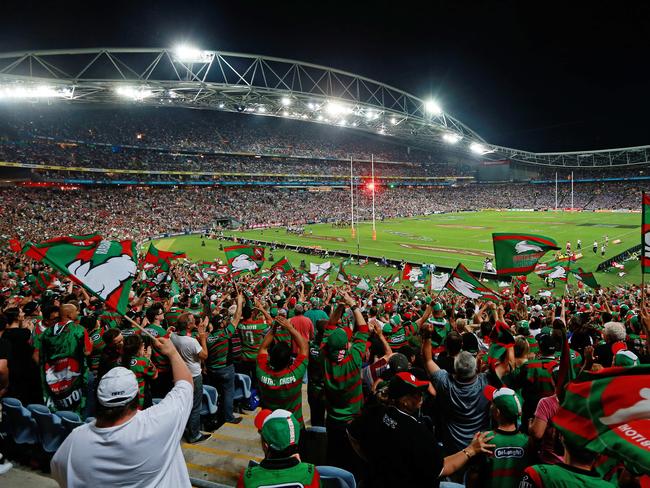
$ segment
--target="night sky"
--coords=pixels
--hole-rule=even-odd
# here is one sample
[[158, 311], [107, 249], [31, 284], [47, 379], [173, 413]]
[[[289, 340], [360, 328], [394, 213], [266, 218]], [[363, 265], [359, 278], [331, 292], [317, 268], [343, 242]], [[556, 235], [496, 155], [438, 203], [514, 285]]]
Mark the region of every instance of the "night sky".
[[462, 0], [419, 2], [252, 1], [204, 2], [129, 1], [88, 1], [80, 2], [15, 1], [3, 6], [0, 51], [108, 46], [161, 47], [186, 42], [203, 48], [286, 57], [351, 71], [395, 86], [423, 98], [434, 96], [445, 110], [481, 134], [489, 142], [532, 151], [557, 151], [605, 148], [650, 144], [650, 85], [649, 81], [650, 35], [650, 2], [586, 2], [536, 2], [530, 1], [470, 2]]

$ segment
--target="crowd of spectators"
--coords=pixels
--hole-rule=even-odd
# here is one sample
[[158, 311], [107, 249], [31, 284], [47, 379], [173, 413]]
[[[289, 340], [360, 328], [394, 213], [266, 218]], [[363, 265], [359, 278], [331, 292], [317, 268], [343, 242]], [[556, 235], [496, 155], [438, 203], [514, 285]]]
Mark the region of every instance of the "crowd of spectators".
[[[498, 302], [477, 300], [374, 280], [363, 290], [353, 284], [360, 278], [348, 275], [348, 283], [296, 279], [298, 270], [280, 272], [273, 280], [248, 273], [234, 278], [200, 271], [197, 264], [157, 256], [153, 270], [139, 272], [128, 300], [126, 320], [69, 278], [5, 246], [0, 251], [0, 395], [57, 412], [65, 410], [91, 420], [72, 431], [51, 458], [52, 475], [62, 487], [136, 484], [144, 486], [191, 487], [179, 441], [201, 443], [224, 422], [239, 423], [243, 417], [232, 414], [234, 372], [249, 375], [261, 409], [254, 420], [265, 452], [262, 463], [243, 469], [237, 487], [292, 486], [321, 487], [319, 469], [301, 458], [307, 448], [305, 413], [309, 408], [311, 425], [326, 428], [325, 464], [349, 471], [361, 487], [507, 487], [530, 488], [580, 486], [637, 488], [647, 482], [647, 459], [630, 444], [614, 449], [603, 443], [586, 447], [569, 425], [588, 407], [562, 399], [568, 377], [581, 382], [602, 378], [620, 379], [629, 392], [612, 394], [618, 405], [598, 407], [609, 415], [601, 420], [611, 428], [648, 417], [643, 405], [648, 378], [650, 310], [644, 306], [640, 287], [631, 285], [595, 292], [584, 289], [571, 296], [527, 296], [522, 288], [509, 289]], [[204, 381], [220, 391], [220, 418], [213, 425], [199, 415]], [[4, 455], [25, 462], [29, 451], [8, 444]], [[570, 401], [601, 403], [600, 393], [585, 394], [582, 388]], [[70, 228], [69, 222], [49, 221], [51, 233]], [[0, 474], [12, 468], [6, 458], [0, 458]], [[160, 280], [155, 265], [167, 269]], [[88, 240], [101, 246], [102, 236]], [[307, 389], [307, 404], [303, 404], [303, 389]]]
[[[3, 217], [0, 221], [0, 234], [15, 235], [30, 239], [54, 237], [58, 228], [52, 222], [65, 227], [71, 233], [80, 234], [98, 230], [108, 236], [125, 236], [139, 240], [169, 232], [179, 232], [209, 228], [217, 218], [230, 217], [247, 226], [270, 225], [299, 225], [307, 223], [341, 221], [349, 218], [350, 202], [347, 190], [315, 191], [261, 187], [240, 188], [232, 187], [81, 187], [69, 190], [45, 188], [9, 187], [0, 188], [0, 206], [3, 210]], [[499, 208], [549, 209], [555, 206], [555, 185], [502, 184], [488, 185], [473, 184], [461, 186], [378, 188], [375, 201], [378, 219], [431, 214], [437, 212]], [[575, 185], [574, 207], [590, 210], [635, 208], [639, 200], [641, 189], [629, 182], [602, 184], [595, 183]], [[358, 218], [365, 221], [371, 218], [371, 194], [366, 188], [356, 192]], [[565, 185], [559, 189], [558, 208], [570, 208], [570, 188]]]

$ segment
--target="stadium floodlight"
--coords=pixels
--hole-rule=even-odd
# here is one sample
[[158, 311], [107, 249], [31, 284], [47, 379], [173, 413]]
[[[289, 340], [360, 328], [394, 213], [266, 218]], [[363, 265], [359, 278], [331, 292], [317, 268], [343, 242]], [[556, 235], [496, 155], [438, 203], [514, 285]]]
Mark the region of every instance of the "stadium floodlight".
[[451, 144], [455, 144], [459, 142], [462, 138], [460, 135], [452, 132], [450, 133], [445, 133], [442, 137], [442, 139], [446, 142]]
[[313, 110], [315, 110], [317, 108], [315, 104], [310, 102], [307, 105], [308, 109]]
[[180, 45], [173, 48], [174, 59], [179, 62], [184, 63], [210, 63], [214, 57], [214, 52], [201, 50], [195, 47], [187, 45]]
[[392, 125], [396, 125], [397, 123], [397, 119], [395, 117], [391, 117], [390, 121]]
[[333, 101], [328, 101], [326, 108], [327, 113], [333, 116], [351, 114], [353, 111], [353, 109], [341, 103]]
[[324, 119], [325, 118], [321, 115], [318, 115], [317, 118], [318, 121], [323, 121]]
[[259, 106], [257, 110], [261, 113], [265, 113], [266, 112], [266, 108], [263, 106]]
[[40, 85], [36, 86], [22, 85], [0, 85], [0, 99], [23, 99], [46, 98], [72, 98], [72, 90], [65, 88], [56, 88], [52, 86]]
[[224, 108], [225, 105], [222, 103], [221, 103], [217, 106], [221, 109]]
[[425, 101], [424, 105], [425, 111], [429, 113], [434, 115], [438, 115], [442, 114], [442, 109], [438, 103], [434, 100], [432, 99], [428, 99], [430, 100]]
[[153, 92], [149, 89], [145, 87], [120, 86], [116, 88], [116, 93], [121, 96], [132, 100], [139, 101], [152, 96]]
[[357, 126], [357, 122], [353, 122], [351, 125], [353, 126], [351, 127], [356, 127]]
[[345, 119], [341, 119], [339, 122], [339, 125], [344, 126], [348, 125], [347, 124], [347, 121]]
[[470, 150], [474, 153], [481, 155], [491, 152], [490, 150], [485, 148], [486, 147], [481, 144], [476, 142], [472, 142], [470, 145]]
[[284, 117], [288, 117], [289, 116], [289, 112], [285, 110], [285, 111], [282, 112], [282, 114]]
[[281, 100], [281, 102], [282, 106], [286, 107], [290, 106], [292, 102], [290, 98], [286, 97], [283, 97]]
[[301, 118], [306, 119], [308, 118], [308, 115], [303, 113], [301, 116]]

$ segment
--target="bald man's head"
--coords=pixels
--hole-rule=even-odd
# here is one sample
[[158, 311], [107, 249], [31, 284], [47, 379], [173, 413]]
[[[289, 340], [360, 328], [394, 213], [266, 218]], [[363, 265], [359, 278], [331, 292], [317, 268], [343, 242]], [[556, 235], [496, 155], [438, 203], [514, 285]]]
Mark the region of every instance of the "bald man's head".
[[69, 320], [77, 320], [78, 311], [76, 306], [72, 304], [67, 303], [60, 306], [60, 322], [66, 322]]

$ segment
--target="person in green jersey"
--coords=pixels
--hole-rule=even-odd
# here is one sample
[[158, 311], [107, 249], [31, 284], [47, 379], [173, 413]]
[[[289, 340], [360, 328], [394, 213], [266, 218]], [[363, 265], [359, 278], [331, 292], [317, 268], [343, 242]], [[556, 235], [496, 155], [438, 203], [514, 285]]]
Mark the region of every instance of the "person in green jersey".
[[593, 469], [597, 454], [572, 444], [563, 437], [562, 442], [565, 451], [564, 464], [540, 464], [531, 466], [525, 469], [517, 488], [613, 488], [614, 484], [602, 479]]
[[[257, 359], [257, 376], [261, 403], [262, 407], [273, 410], [282, 408], [291, 412], [303, 428], [304, 424], [302, 410], [302, 380], [307, 369], [308, 359], [308, 342], [293, 326], [288, 319], [278, 316], [270, 332], [261, 344]], [[275, 341], [275, 336], [278, 326], [287, 331], [298, 348], [298, 353], [295, 359], [291, 362], [291, 345], [283, 341]]]
[[237, 488], [286, 487], [318, 488], [322, 486], [319, 473], [315, 466], [301, 461], [298, 451], [300, 436], [300, 424], [289, 411], [280, 409], [273, 411], [264, 408], [255, 418], [255, 425], [260, 433], [265, 456], [259, 465], [249, 467], [242, 472], [237, 484]]
[[122, 366], [130, 370], [135, 374], [138, 384], [138, 410], [142, 410], [147, 407], [151, 406], [151, 396], [149, 390], [149, 382], [157, 377], [158, 373], [155, 367], [150, 360], [151, 349], [145, 350], [145, 346], [141, 337], [137, 335], [133, 335], [125, 338], [122, 359]]
[[92, 353], [92, 344], [85, 328], [75, 323], [78, 315], [77, 308], [71, 304], [65, 304], [60, 307], [60, 321], [43, 332], [40, 342], [40, 362], [42, 379], [46, 404], [51, 410], [65, 410], [74, 411], [80, 415], [84, 415], [87, 396], [87, 376], [86, 357]]
[[225, 422], [236, 424], [242, 422], [242, 417], [236, 417], [233, 413], [233, 405], [235, 370], [234, 364], [228, 362], [230, 340], [235, 334], [240, 321], [244, 298], [240, 293], [237, 298], [237, 308], [231, 320], [227, 318], [223, 321], [220, 316], [213, 317], [212, 329], [207, 337], [208, 355], [206, 366], [210, 383], [218, 389], [220, 406], [218, 413]]
[[[339, 305], [332, 315], [328, 327], [335, 327], [323, 342], [321, 358], [324, 381], [327, 413], [326, 428], [328, 433], [327, 446], [327, 464], [352, 471], [356, 470], [354, 463], [355, 455], [347, 436], [347, 425], [360, 414], [363, 404], [363, 398], [361, 372], [366, 353], [369, 331], [365, 320], [355, 300], [348, 293], [342, 292]], [[347, 332], [348, 328], [336, 327], [346, 307], [351, 308], [356, 328], [350, 343]]]
[[518, 431], [517, 422], [522, 412], [522, 399], [512, 390], [506, 387], [496, 388], [489, 385], [484, 388], [484, 394], [491, 403], [490, 409], [494, 430], [486, 433], [493, 438], [491, 442], [494, 446], [493, 456], [482, 458], [477, 470], [468, 477], [468, 487], [503, 488], [511, 488], [516, 486], [522, 475], [524, 470], [530, 463], [529, 437], [525, 434]]
[[[239, 372], [249, 375], [255, 386], [256, 381], [255, 377], [256, 365], [256, 360], [259, 348], [265, 336], [271, 322], [263, 316], [260, 318], [258, 309], [253, 309], [247, 304], [245, 304], [242, 311], [242, 316], [243, 320], [239, 323], [237, 329], [240, 335], [242, 360], [239, 366]], [[234, 305], [229, 308], [229, 314], [234, 315], [236, 309]]]
[[[153, 348], [151, 359], [158, 372], [157, 376], [151, 383], [151, 394], [153, 398], [164, 398], [173, 386], [171, 367], [168, 358], [157, 349]], [[171, 333], [163, 325], [165, 314], [164, 309], [162, 304], [155, 304], [146, 310], [145, 315], [146, 324], [145, 329], [147, 332], [155, 337], [169, 339]]]

